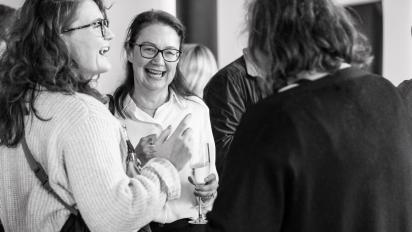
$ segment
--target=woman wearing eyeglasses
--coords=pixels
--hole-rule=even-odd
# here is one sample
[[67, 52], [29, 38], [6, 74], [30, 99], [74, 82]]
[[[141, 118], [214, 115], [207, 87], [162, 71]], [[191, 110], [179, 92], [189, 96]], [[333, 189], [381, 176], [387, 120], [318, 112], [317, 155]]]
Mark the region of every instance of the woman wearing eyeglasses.
[[181, 197], [168, 203], [158, 215], [151, 227], [154, 232], [161, 231], [196, 231], [200, 226], [189, 224], [190, 218], [198, 218], [195, 195], [202, 197], [203, 202], [210, 207], [215, 195], [217, 187], [217, 175], [215, 165], [215, 148], [211, 128], [208, 108], [201, 99], [195, 96], [186, 87], [182, 76], [177, 68], [184, 36], [184, 27], [177, 18], [163, 11], [151, 10], [137, 15], [129, 27], [127, 36], [124, 46], [127, 55], [126, 74], [126, 81], [115, 91], [114, 98], [116, 114], [121, 122], [125, 127], [132, 144], [137, 147], [137, 153], [144, 162], [156, 156], [158, 149], [156, 145], [157, 137], [161, 131], [171, 126], [170, 131], [174, 130], [181, 119], [190, 113], [191, 117], [189, 125], [192, 130], [192, 139], [190, 148], [193, 157], [204, 155], [207, 147], [210, 155], [210, 173], [205, 180], [205, 184], [196, 187], [187, 180], [191, 175], [190, 163], [185, 166], [179, 173], [181, 184]]

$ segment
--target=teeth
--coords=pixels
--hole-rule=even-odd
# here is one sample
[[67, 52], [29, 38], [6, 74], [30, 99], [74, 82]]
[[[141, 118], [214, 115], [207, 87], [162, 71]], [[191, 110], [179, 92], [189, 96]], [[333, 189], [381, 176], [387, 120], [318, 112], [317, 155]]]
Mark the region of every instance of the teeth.
[[163, 73], [162, 71], [159, 71], [151, 69], [146, 69], [147, 72], [151, 75], [160, 77], [164, 74]]
[[99, 50], [99, 54], [102, 55], [106, 54], [110, 49], [110, 47], [105, 47]]
[[148, 69], [148, 72], [154, 74], [160, 75], [162, 72], [160, 71], [152, 70]]

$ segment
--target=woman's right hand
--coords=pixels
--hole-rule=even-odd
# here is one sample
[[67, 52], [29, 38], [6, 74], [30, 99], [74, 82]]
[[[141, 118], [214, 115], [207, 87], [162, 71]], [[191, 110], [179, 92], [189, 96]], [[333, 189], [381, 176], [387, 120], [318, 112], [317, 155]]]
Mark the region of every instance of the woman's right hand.
[[141, 138], [138, 144], [135, 149], [136, 154], [138, 159], [141, 161], [142, 165], [145, 165], [150, 159], [155, 157], [155, 149], [156, 151], [155, 145], [157, 138], [156, 139], [156, 134], [152, 134]]
[[163, 131], [162, 131], [155, 142], [155, 149], [154, 156], [168, 159], [176, 168], [179, 172], [183, 168], [190, 159], [192, 155], [192, 153], [190, 149], [190, 145], [192, 141], [192, 129], [188, 127], [188, 122], [191, 118], [191, 114], [187, 114], [184, 118], [179, 124], [176, 129], [168, 139], [168, 137], [171, 132], [171, 128], [170, 126]]

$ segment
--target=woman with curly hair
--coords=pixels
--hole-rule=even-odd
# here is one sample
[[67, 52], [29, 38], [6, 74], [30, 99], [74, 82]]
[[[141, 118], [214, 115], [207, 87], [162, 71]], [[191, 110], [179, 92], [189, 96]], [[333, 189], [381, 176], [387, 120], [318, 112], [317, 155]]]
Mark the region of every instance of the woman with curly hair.
[[180, 196], [180, 186], [178, 171], [190, 158], [186, 140], [187, 131], [185, 121], [181, 123], [176, 132], [159, 146], [163, 147], [157, 157], [148, 162], [140, 171], [140, 175], [126, 176], [126, 168], [131, 166], [128, 159], [127, 138], [120, 124], [110, 113], [101, 101], [102, 96], [88, 84], [96, 76], [109, 70], [111, 66], [106, 55], [110, 48], [110, 42], [113, 37], [106, 14], [106, 7], [101, 0], [26, 0], [19, 13], [19, 18], [11, 31], [8, 47], [0, 61], [0, 171], [0, 217], [6, 231], [69, 231], [75, 225], [85, 225], [92, 231], [135, 231], [151, 221], [166, 202]]

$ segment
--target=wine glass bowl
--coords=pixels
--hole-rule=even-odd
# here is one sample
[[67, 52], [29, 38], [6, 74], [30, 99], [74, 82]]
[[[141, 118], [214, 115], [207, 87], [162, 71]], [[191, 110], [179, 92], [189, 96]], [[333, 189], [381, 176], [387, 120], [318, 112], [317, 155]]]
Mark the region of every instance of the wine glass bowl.
[[[204, 149], [206, 150], [200, 152], [200, 156], [194, 159], [192, 159], [191, 166], [191, 174], [192, 178], [195, 183], [196, 186], [205, 184], [205, 179], [210, 173], [210, 154], [209, 145], [210, 144], [206, 143], [206, 147]], [[197, 197], [197, 198], [198, 218], [194, 219], [193, 219], [188, 223], [195, 224], [207, 224], [208, 221], [207, 221], [205, 213], [203, 210], [202, 201], [200, 197]]]

